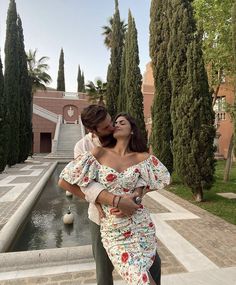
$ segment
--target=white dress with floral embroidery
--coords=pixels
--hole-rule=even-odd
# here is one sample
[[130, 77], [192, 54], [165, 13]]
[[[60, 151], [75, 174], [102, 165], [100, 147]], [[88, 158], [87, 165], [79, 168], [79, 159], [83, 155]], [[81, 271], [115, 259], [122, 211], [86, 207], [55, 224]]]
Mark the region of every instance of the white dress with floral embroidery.
[[[101, 235], [103, 244], [113, 264], [117, 271], [128, 284], [133, 285], [150, 284], [148, 273], [155, 257], [156, 249], [156, 241], [155, 228], [150, 216], [148, 210], [141, 205], [139, 209], [130, 217], [118, 218], [110, 213], [111, 206], [102, 205], [106, 217], [101, 220]], [[71, 184], [75, 184], [85, 187], [92, 181], [96, 181], [102, 184], [110, 192], [117, 195], [129, 194], [133, 192], [139, 178], [143, 179], [146, 183], [148, 191], [161, 189], [170, 182], [170, 176], [166, 168], [155, 156], [151, 155], [145, 160], [128, 168], [124, 171], [118, 172], [113, 168], [100, 164], [90, 152], [86, 152], [78, 157], [67, 165], [61, 173], [60, 178], [62, 178]]]

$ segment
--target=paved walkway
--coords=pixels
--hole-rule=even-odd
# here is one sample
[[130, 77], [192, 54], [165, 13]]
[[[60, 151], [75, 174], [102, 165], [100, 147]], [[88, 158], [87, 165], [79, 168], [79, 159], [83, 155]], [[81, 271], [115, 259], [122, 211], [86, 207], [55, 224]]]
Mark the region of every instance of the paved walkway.
[[[151, 192], [145, 199], [144, 203], [150, 210], [157, 232], [159, 252], [162, 260], [162, 285], [236, 285], [236, 226], [230, 224], [198, 207], [187, 202], [167, 191]], [[81, 248], [42, 250], [32, 252], [0, 253], [0, 284], [8, 285], [15, 284], [42, 284], [49, 285], [96, 284], [95, 273], [95, 265], [91, 256], [91, 248], [87, 247]], [[19, 164], [7, 170], [6, 174], [0, 174], [0, 250], [4, 252], [18, 228], [21, 217], [26, 217], [25, 210], [30, 208], [32, 201], [36, 200], [45, 182], [52, 172], [56, 165], [54, 161], [39, 156], [29, 160], [24, 164]], [[125, 285], [118, 275], [114, 272], [115, 285]]]

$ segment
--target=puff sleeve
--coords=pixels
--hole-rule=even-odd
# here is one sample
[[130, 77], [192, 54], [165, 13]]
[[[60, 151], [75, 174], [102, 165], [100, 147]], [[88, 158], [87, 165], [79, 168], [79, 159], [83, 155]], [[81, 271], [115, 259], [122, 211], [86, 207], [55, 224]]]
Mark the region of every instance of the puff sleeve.
[[99, 165], [97, 161], [93, 155], [89, 152], [87, 152], [80, 155], [74, 160], [72, 161], [68, 164], [66, 166], [62, 171], [60, 175], [60, 178], [65, 180], [66, 181], [71, 184], [76, 184], [81, 187], [86, 187], [90, 183], [97, 180], [98, 174]]
[[150, 155], [150, 157], [143, 163], [141, 168], [140, 171], [140, 177], [147, 183], [146, 190], [146, 191], [157, 190], [163, 189], [166, 186], [170, 184], [170, 175], [167, 169], [154, 155]]

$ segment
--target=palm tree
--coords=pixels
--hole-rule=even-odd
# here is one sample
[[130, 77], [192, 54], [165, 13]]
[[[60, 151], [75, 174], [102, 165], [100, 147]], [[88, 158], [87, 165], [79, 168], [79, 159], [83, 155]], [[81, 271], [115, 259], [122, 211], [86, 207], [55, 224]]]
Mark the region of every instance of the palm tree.
[[[112, 31], [113, 19], [111, 16], [108, 20], [109, 24], [106, 26], [102, 26], [103, 31], [102, 35], [106, 36], [105, 37], [104, 42], [105, 46], [109, 49], [111, 48], [111, 39]], [[125, 33], [127, 29], [127, 23], [126, 25], [124, 21], [121, 21], [120, 23], [120, 27], [123, 35], [123, 39], [124, 37]]]
[[37, 89], [41, 89], [45, 90], [46, 86], [45, 85], [50, 83], [52, 80], [49, 74], [46, 72], [49, 68], [48, 64], [46, 62], [49, 58], [45, 56], [41, 57], [38, 61], [36, 58], [37, 49], [33, 50], [29, 50], [27, 57], [28, 70], [30, 78], [31, 78], [32, 90], [32, 94], [34, 94]]
[[91, 81], [89, 81], [89, 83], [85, 85], [86, 87], [86, 92], [89, 97], [89, 101], [95, 103], [96, 103], [99, 105], [105, 106], [104, 98], [106, 91], [106, 87], [107, 83], [103, 82], [102, 81], [101, 79], [97, 79], [96, 81], [95, 79], [95, 83]]

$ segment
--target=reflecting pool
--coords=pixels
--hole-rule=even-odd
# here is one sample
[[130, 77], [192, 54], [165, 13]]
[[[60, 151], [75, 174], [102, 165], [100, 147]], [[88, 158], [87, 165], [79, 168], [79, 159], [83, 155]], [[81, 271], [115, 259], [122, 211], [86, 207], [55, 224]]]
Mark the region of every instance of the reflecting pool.
[[[88, 203], [74, 196], [70, 197], [66, 196], [66, 192], [57, 186], [58, 178], [61, 171], [64, 168], [65, 164], [58, 163], [57, 167], [47, 183], [45, 187], [28, 217], [15, 239], [15, 240], [11, 247], [8, 251], [22, 251], [42, 249], [46, 249], [86, 245], [91, 244], [91, 240], [87, 215]], [[74, 224], [70, 225], [65, 225], [62, 220], [64, 213], [66, 215], [69, 205], [74, 216]]]

